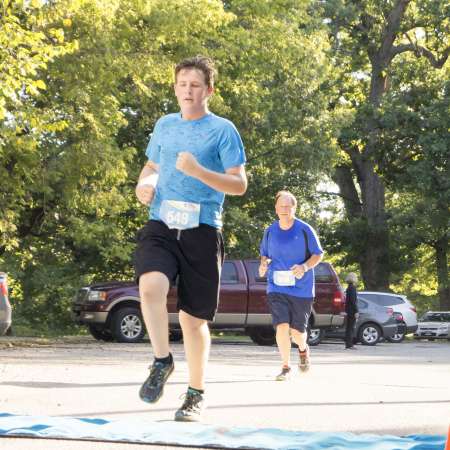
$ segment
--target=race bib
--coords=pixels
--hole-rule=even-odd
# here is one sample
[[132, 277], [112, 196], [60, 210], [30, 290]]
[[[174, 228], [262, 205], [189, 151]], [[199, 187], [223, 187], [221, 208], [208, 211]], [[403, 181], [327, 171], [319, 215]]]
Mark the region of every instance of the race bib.
[[171, 229], [179, 229], [181, 230], [199, 227], [200, 208], [200, 204], [170, 200], [164, 200], [161, 205], [160, 212], [160, 219]]
[[287, 270], [289, 271], [274, 271], [273, 273], [274, 283], [279, 286], [295, 286], [295, 277], [291, 270]]

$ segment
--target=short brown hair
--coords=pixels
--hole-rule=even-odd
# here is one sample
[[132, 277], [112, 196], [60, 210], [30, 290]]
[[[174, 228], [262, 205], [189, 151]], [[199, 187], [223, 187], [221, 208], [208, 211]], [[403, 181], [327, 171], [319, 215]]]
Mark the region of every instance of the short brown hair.
[[278, 199], [283, 196], [288, 196], [291, 198], [294, 207], [297, 207], [297, 200], [295, 196], [289, 191], [286, 190], [282, 190], [278, 192], [275, 197], [275, 203], [277, 203]]
[[214, 79], [217, 74], [217, 70], [215, 68], [214, 63], [212, 59], [201, 55], [197, 55], [197, 56], [185, 59], [178, 64], [175, 68], [175, 83], [177, 80], [177, 76], [180, 71], [184, 69], [197, 69], [201, 71], [204, 75], [207, 86], [211, 88], [214, 86]]

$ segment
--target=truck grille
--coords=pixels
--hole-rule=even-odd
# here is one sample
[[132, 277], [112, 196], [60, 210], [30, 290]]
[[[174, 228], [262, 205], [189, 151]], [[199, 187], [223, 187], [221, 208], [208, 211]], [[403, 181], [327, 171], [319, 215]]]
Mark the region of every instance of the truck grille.
[[78, 292], [75, 298], [75, 303], [84, 303], [87, 299], [90, 289], [88, 288], [81, 288]]

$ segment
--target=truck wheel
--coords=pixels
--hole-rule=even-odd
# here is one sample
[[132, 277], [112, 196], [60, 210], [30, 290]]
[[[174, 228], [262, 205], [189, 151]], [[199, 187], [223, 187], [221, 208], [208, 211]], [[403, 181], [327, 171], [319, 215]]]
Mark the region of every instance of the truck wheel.
[[169, 340], [172, 342], [180, 342], [183, 338], [182, 331], [177, 329], [174, 329], [169, 331]]
[[360, 341], [363, 345], [373, 346], [377, 344], [380, 339], [382, 335], [381, 330], [379, 326], [373, 323], [367, 323], [362, 325], [359, 329], [358, 333], [358, 337]]
[[144, 324], [140, 310], [138, 308], [130, 307], [125, 307], [117, 310], [114, 314], [112, 322], [112, 335], [117, 342], [128, 343], [134, 343], [141, 342], [145, 334], [145, 329]]
[[324, 330], [317, 328], [308, 329], [308, 345], [311, 346], [315, 346], [319, 344], [322, 340], [325, 334]]
[[106, 342], [110, 342], [114, 340], [114, 339], [110, 331], [111, 330], [106, 329], [103, 327], [96, 325], [89, 325], [88, 328], [91, 335], [97, 340], [101, 340]]
[[273, 328], [266, 327], [268, 328], [250, 328], [246, 330], [249, 336], [253, 342], [259, 345], [264, 346], [270, 346], [274, 345], [276, 341], [275, 337], [275, 333]]

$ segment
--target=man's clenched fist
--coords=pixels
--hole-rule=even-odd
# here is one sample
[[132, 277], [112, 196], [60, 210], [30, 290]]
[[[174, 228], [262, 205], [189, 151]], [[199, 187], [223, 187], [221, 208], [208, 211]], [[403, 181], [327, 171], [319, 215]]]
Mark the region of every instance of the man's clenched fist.
[[155, 190], [154, 186], [148, 185], [143, 185], [139, 186], [139, 184], [136, 188], [136, 195], [140, 203], [141, 203], [147, 206], [152, 202], [154, 196]]
[[180, 171], [189, 176], [196, 177], [201, 167], [192, 153], [188, 152], [179, 152], [176, 163], [176, 168]]

